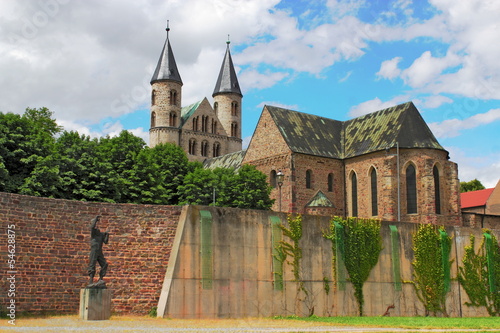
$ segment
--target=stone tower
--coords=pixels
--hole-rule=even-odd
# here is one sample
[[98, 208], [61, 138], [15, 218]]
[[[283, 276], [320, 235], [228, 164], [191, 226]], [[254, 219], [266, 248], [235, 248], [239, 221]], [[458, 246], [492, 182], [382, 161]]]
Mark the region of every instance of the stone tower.
[[169, 29], [167, 26], [167, 37], [155, 71], [150, 83], [152, 84], [151, 103], [150, 147], [153, 147], [160, 143], [174, 143], [179, 145], [179, 126], [181, 119], [181, 107], [182, 87], [183, 83], [177, 68], [174, 56], [169, 40]]
[[228, 40], [226, 52], [219, 74], [212, 97], [214, 98], [214, 110], [228, 136], [228, 152], [234, 152], [242, 149], [241, 127], [242, 111], [242, 95], [232, 60], [229, 47], [230, 42]]

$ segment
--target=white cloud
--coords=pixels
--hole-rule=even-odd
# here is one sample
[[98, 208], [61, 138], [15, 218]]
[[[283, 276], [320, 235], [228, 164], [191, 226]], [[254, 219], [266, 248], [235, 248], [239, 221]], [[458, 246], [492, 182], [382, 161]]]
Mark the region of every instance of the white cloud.
[[409, 101], [409, 96], [405, 95], [397, 96], [392, 99], [388, 101], [384, 102], [377, 97], [375, 99], [369, 100], [355, 106], [351, 107], [349, 114], [350, 117], [357, 117], [373, 112], [380, 110], [400, 104]]
[[401, 71], [398, 67], [399, 62], [403, 59], [400, 57], [394, 57], [393, 59], [382, 62], [379, 72], [376, 73], [377, 77], [389, 79], [391, 80], [398, 77], [401, 73]]
[[448, 97], [440, 95], [431, 95], [433, 96], [423, 97], [421, 98], [422, 100], [419, 104], [421, 107], [430, 109], [437, 108], [446, 103], [453, 103], [452, 99]]
[[461, 63], [459, 57], [452, 53], [448, 53], [445, 57], [439, 58], [433, 57], [430, 51], [426, 51], [417, 59], [413, 63], [410, 67], [402, 71], [402, 76], [407, 84], [414, 88], [420, 88], [436, 80], [442, 72], [448, 68], [457, 66]]
[[258, 108], [262, 108], [267, 105], [278, 107], [290, 110], [299, 111], [299, 106], [295, 104], [293, 105], [289, 105], [274, 101], [264, 101], [257, 105]]
[[457, 163], [459, 167], [458, 170], [460, 181], [469, 181], [474, 179], [478, 179], [487, 188], [495, 187], [500, 178], [500, 153], [493, 153], [480, 156], [472, 156], [466, 153], [457, 147], [446, 147], [444, 148], [450, 152], [450, 158], [453, 162]]
[[488, 124], [500, 120], [500, 109], [492, 109], [485, 113], [480, 113], [472, 116], [468, 118], [462, 120], [454, 118], [455, 119], [447, 119], [441, 122], [429, 123], [429, 126], [436, 137], [441, 138], [450, 138], [454, 137], [459, 136], [461, 131], [478, 127], [479, 126]]

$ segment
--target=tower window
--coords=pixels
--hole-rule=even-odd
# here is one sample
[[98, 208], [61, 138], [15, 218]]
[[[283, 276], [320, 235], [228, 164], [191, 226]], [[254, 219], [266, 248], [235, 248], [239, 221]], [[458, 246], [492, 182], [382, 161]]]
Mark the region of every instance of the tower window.
[[231, 104], [231, 115], [234, 116], [238, 116], [238, 103], [235, 101], [234, 100]]
[[437, 214], [441, 214], [441, 205], [440, 190], [440, 186], [439, 171], [436, 165], [433, 169], [434, 187], [435, 207], [435, 213]]
[[409, 165], [406, 170], [406, 181], [407, 213], [409, 214], [413, 214], [417, 213], [417, 199], [416, 176], [416, 171], [414, 165]]
[[238, 124], [234, 122], [232, 123], [231, 124], [231, 136], [233, 137], [237, 137], [238, 135]]
[[207, 141], [203, 141], [201, 145], [201, 155], [205, 157], [208, 156], [208, 143]]
[[358, 215], [358, 203], [357, 184], [357, 178], [356, 173], [353, 172], [351, 178], [351, 189], [352, 209], [352, 214], [350, 214], [354, 217], [357, 217]]
[[156, 105], [156, 90], [153, 89], [152, 91], [151, 98], [151, 105], [153, 105], [151, 106]]
[[329, 173], [328, 176], [328, 192], [333, 192], [334, 179], [333, 174], [334, 173]]
[[177, 114], [175, 112], [171, 112], [169, 116], [169, 126], [174, 127], [176, 127], [177, 118]]
[[372, 212], [372, 216], [377, 216], [378, 214], [378, 200], [377, 179], [377, 175], [376, 171], [373, 167], [370, 173], [371, 183], [371, 198]]
[[191, 139], [190, 138], [189, 143], [188, 151], [190, 155], [196, 155], [196, 141], [195, 139]]
[[156, 114], [157, 113], [153, 112], [151, 114], [151, 127], [155, 127], [156, 125]]
[[214, 102], [214, 111], [217, 116], [218, 113], [218, 102]]
[[312, 172], [311, 170], [307, 170], [306, 173], [306, 187], [307, 189], [311, 189], [312, 187]]
[[170, 93], [170, 105], [177, 105], [177, 92], [175, 90], [171, 90]]

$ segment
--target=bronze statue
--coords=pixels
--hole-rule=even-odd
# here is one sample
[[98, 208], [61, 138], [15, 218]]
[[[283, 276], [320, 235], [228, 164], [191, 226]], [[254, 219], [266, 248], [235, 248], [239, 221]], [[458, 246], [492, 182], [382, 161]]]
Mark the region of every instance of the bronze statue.
[[[90, 284], [86, 287], [97, 287], [106, 288], [103, 278], [106, 274], [108, 266], [108, 264], [103, 254], [102, 248], [103, 244], [107, 244], [109, 239], [109, 232], [102, 232], [97, 228], [97, 224], [101, 216], [96, 216], [91, 222], [91, 239], [90, 246], [91, 244], [90, 259], [88, 269], [88, 274], [90, 277]], [[96, 271], [96, 263], [99, 263], [100, 266], [99, 279], [94, 285], [93, 281]]]

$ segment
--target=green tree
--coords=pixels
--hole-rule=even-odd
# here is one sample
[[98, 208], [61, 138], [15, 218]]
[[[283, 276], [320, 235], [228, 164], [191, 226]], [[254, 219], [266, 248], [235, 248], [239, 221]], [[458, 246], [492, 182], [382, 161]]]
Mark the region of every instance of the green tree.
[[255, 166], [247, 164], [244, 164], [239, 170], [231, 187], [234, 198], [229, 206], [233, 207], [251, 209], [260, 209], [262, 210], [269, 209], [275, 201], [270, 199], [270, 194], [272, 189], [267, 182], [267, 176], [261, 172], [257, 170]]
[[[458, 276], [458, 280], [468, 295], [470, 302], [464, 303], [468, 306], [480, 307], [484, 306], [487, 310], [490, 316], [500, 316], [500, 248], [496, 237], [487, 229], [476, 253], [475, 248], [475, 239], [474, 235], [470, 234], [470, 245], [465, 247], [465, 254], [462, 260], [463, 265], [459, 267]], [[489, 237], [490, 245], [488, 250], [487, 237]]]
[[460, 182], [460, 192], [462, 193], [472, 191], [480, 190], [485, 189], [485, 188], [481, 182], [479, 180], [475, 179], [467, 182]]
[[[214, 171], [208, 169], [204, 169], [200, 167], [187, 174], [183, 183], [177, 188], [180, 195], [179, 204], [183, 205], [185, 204], [208, 205], [213, 204], [213, 192], [217, 182], [217, 177]], [[222, 194], [222, 192], [216, 192], [216, 197], [219, 198]]]
[[60, 132], [61, 128], [56, 123], [52, 117], [53, 113], [46, 108], [35, 109], [27, 108], [23, 116], [11, 113], [4, 114], [0, 112], [0, 191], [18, 193], [25, 178], [29, 176], [36, 166], [39, 161], [51, 153], [55, 141], [54, 135]]

